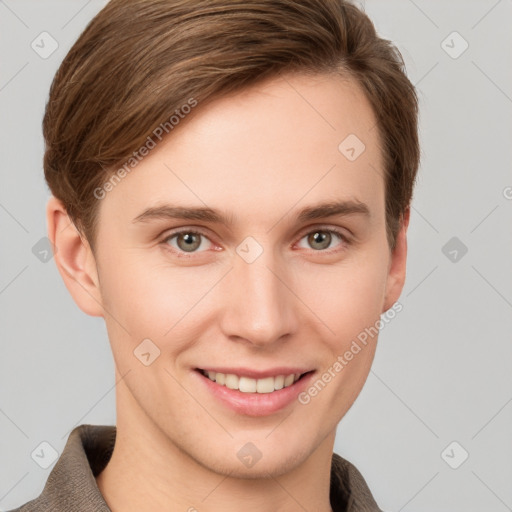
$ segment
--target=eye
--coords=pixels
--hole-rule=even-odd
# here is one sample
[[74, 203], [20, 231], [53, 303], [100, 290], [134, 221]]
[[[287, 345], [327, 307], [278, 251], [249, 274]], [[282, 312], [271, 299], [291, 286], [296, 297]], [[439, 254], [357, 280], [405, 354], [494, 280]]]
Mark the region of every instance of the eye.
[[[162, 242], [166, 245], [170, 245], [172, 250], [177, 253], [179, 257], [183, 257], [183, 253], [203, 252], [197, 250], [201, 247], [204, 247], [203, 239], [209, 240], [208, 239], [205, 234], [198, 231], [189, 230], [185, 230], [173, 233], [166, 237]], [[175, 238], [175, 244], [170, 242], [174, 240]]]
[[315, 251], [321, 251], [330, 252], [332, 251], [324, 251], [329, 248], [336, 237], [341, 241], [341, 248], [349, 243], [347, 237], [339, 231], [331, 228], [319, 228], [311, 231], [301, 238], [301, 240], [306, 239], [308, 245]]
[[[163, 239], [162, 243], [179, 257], [185, 257], [189, 254], [208, 251], [208, 244], [213, 245], [206, 235], [199, 231], [189, 229], [176, 232], [170, 234]], [[349, 244], [349, 240], [342, 232], [332, 228], [319, 228], [307, 233], [300, 240], [306, 239], [306, 242], [314, 251], [331, 253], [332, 251], [325, 250], [331, 248], [331, 244], [336, 238], [341, 241], [339, 251]]]

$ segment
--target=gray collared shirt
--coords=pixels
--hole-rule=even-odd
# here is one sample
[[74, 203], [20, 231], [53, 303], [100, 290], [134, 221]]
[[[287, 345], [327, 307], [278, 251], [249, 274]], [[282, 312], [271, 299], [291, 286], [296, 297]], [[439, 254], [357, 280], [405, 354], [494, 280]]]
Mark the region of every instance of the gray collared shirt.
[[[98, 488], [95, 478], [105, 468], [112, 454], [116, 436], [116, 427], [84, 424], [73, 429], [68, 438], [65, 448], [50, 474], [41, 495], [11, 512], [111, 512]], [[333, 512], [381, 512], [360, 472], [352, 464], [333, 452], [331, 468], [330, 499]]]

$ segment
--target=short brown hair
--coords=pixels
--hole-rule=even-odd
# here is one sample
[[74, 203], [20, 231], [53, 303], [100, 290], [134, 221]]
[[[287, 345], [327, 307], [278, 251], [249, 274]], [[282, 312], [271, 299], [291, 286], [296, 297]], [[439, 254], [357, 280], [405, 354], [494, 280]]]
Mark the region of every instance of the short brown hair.
[[168, 121], [170, 115], [193, 98], [199, 105], [285, 72], [320, 73], [340, 73], [357, 81], [373, 108], [384, 153], [387, 237], [390, 247], [394, 248], [401, 217], [410, 204], [420, 156], [417, 125], [418, 105], [415, 89], [406, 76], [401, 54], [391, 42], [378, 37], [371, 21], [359, 8], [344, 0], [177, 0], [111, 0], [91, 21], [68, 53], [54, 77], [43, 121], [43, 131], [46, 145], [44, 159], [45, 178], [53, 195], [62, 201], [71, 219], [93, 248], [97, 229], [98, 198], [94, 191], [141, 147], [156, 127]]

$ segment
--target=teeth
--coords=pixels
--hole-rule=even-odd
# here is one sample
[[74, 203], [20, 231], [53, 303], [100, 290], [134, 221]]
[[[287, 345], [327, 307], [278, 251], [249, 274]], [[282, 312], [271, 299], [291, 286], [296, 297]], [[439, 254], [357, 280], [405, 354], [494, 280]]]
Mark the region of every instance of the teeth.
[[277, 390], [282, 389], [284, 386], [285, 377], [282, 375], [281, 375], [274, 378], [274, 389]]
[[[257, 380], [245, 377], [240, 377], [238, 380], [238, 385], [237, 387], [240, 391], [248, 393], [253, 393], [257, 392], [258, 388], [260, 388], [259, 393], [267, 392], [263, 390], [269, 389], [268, 383], [268, 379], [255, 381]], [[272, 379], [270, 391], [273, 391], [273, 381]], [[233, 379], [233, 384], [235, 382]], [[233, 387], [230, 389], [234, 389]]]
[[292, 384], [293, 384], [295, 375], [292, 374], [287, 376], [286, 376], [284, 380], [284, 387], [286, 387]]
[[218, 372], [210, 371], [206, 372], [202, 370], [200, 371], [211, 380], [230, 389], [237, 390], [246, 393], [268, 393], [288, 387], [298, 380], [301, 374], [280, 375], [275, 377], [270, 377], [259, 379], [255, 379], [243, 376], [239, 376], [232, 374], [225, 374]]

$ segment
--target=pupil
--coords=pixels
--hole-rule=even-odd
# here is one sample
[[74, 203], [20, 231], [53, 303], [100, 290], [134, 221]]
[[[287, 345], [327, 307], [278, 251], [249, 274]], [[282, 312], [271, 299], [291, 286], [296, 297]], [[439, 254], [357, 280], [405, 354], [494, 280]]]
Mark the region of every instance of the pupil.
[[[198, 240], [195, 238], [199, 238], [194, 234], [192, 233], [188, 233], [179, 238], [185, 243], [184, 251], [185, 250], [189, 252], [192, 250], [195, 250], [198, 246]], [[183, 250], [183, 247], [179, 247], [182, 248]]]
[[330, 240], [330, 234], [324, 231], [317, 231], [319, 232], [315, 232], [312, 236], [312, 242], [316, 244], [320, 244], [322, 246], [318, 248], [315, 249], [320, 249], [324, 249], [329, 246]]

